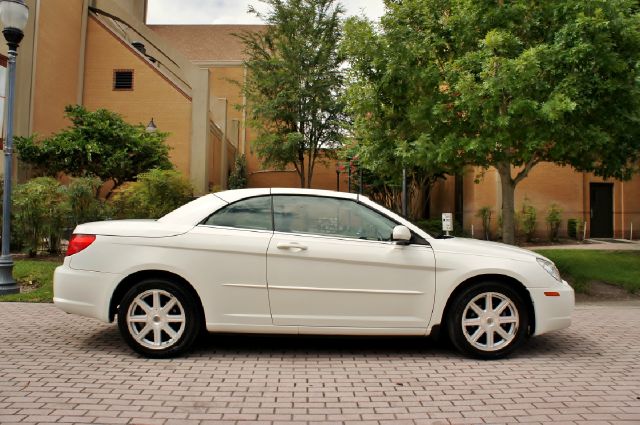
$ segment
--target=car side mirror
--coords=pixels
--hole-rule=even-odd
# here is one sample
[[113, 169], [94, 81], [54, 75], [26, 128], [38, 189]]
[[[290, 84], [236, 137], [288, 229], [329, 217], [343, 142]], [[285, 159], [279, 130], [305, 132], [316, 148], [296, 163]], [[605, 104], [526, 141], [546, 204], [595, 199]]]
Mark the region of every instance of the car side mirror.
[[412, 236], [410, 231], [407, 227], [402, 225], [399, 225], [394, 227], [392, 235], [392, 239], [396, 244], [401, 245], [409, 245]]

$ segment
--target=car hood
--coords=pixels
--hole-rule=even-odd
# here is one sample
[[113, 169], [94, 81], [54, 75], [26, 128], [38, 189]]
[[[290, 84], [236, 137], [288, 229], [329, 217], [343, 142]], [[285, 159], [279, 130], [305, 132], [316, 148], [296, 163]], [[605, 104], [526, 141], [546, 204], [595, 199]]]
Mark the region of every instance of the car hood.
[[110, 236], [133, 237], [142, 237], [155, 238], [175, 236], [185, 233], [192, 229], [195, 226], [186, 224], [162, 223], [155, 220], [115, 220], [111, 221], [92, 222], [79, 225], [75, 228], [74, 233], [81, 234], [90, 234]]
[[524, 261], [542, 257], [541, 255], [537, 254], [532, 251], [514, 246], [501, 243], [467, 238], [456, 238], [438, 239], [431, 239], [429, 240], [435, 252], [444, 252], [464, 254], [512, 259]]

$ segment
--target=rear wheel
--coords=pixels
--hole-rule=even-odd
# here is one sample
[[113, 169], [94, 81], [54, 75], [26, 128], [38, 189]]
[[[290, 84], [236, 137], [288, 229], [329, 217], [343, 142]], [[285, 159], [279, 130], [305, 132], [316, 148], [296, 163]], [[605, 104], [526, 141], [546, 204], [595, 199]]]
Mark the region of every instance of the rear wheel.
[[118, 308], [118, 325], [121, 333], [127, 344], [137, 352], [147, 357], [157, 358], [172, 357], [181, 354], [190, 348], [198, 336], [202, 321], [194, 297], [182, 286], [171, 281], [160, 279], [148, 279], [135, 284], [124, 296]]
[[483, 282], [470, 287], [459, 294], [453, 302], [447, 322], [448, 333], [454, 346], [462, 352], [481, 359], [496, 359], [504, 357], [511, 353], [526, 340], [528, 334], [529, 318], [526, 302], [520, 294], [509, 285], [499, 282]]

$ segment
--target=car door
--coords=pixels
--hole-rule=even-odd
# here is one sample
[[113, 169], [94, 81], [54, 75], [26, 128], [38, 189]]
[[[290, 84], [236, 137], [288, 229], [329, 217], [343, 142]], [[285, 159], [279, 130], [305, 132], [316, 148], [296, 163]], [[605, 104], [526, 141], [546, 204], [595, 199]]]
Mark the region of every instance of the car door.
[[272, 233], [271, 197], [267, 195], [243, 199], [230, 204], [215, 212], [202, 223], [189, 232], [189, 263], [198, 268], [197, 272], [200, 277], [198, 291], [203, 301], [208, 300], [209, 304], [203, 307], [212, 315], [207, 317], [207, 327], [217, 330], [216, 325], [272, 325], [266, 282], [266, 253]]
[[267, 253], [267, 281], [274, 325], [289, 325], [315, 327], [383, 328], [426, 328], [432, 311], [435, 286], [435, 265], [433, 249], [427, 244], [398, 245], [391, 241], [391, 232], [397, 223], [355, 200], [301, 195], [273, 195], [274, 231]]

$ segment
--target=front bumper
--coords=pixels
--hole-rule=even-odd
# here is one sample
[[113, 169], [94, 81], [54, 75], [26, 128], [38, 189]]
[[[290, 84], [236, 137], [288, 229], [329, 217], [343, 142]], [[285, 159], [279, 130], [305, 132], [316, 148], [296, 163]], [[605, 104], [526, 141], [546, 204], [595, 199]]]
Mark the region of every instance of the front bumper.
[[116, 274], [70, 269], [66, 260], [64, 265], [57, 267], [54, 273], [54, 296], [53, 300], [55, 305], [65, 312], [98, 319], [105, 322], [109, 322], [109, 308], [111, 296], [123, 276]]
[[570, 326], [571, 322], [571, 316], [573, 312], [575, 304], [575, 296], [573, 288], [565, 281], [560, 285], [548, 288], [528, 288], [534, 305], [535, 315], [535, 330], [534, 335], [540, 335], [552, 331], [566, 328]]

